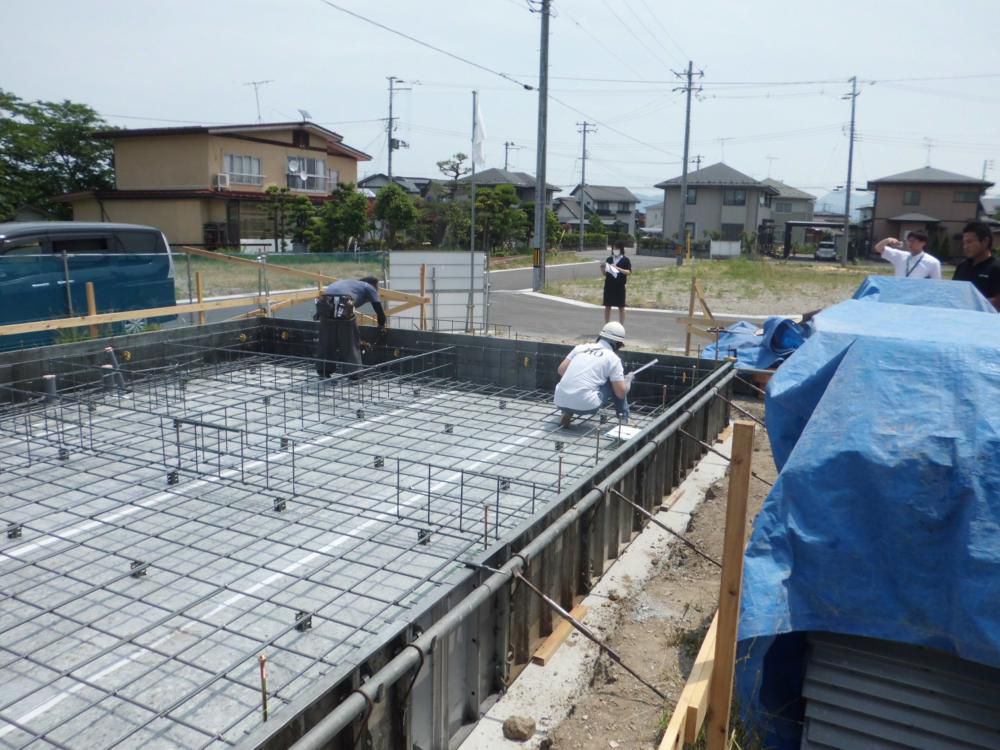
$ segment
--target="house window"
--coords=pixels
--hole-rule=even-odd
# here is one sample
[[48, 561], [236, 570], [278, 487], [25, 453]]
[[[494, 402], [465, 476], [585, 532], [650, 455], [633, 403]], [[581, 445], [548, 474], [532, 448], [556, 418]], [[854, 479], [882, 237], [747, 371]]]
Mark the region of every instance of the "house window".
[[955, 191], [954, 193], [953, 202], [960, 203], [977, 203], [979, 200], [979, 191]]
[[772, 195], [769, 193], [762, 193], [760, 201], [760, 205], [767, 207], [771, 207], [772, 203]]
[[697, 202], [697, 188], [691, 187], [687, 188], [686, 205], [695, 205]]
[[631, 212], [630, 203], [626, 202], [619, 202], [618, 205], [617, 211], [621, 213], [626, 213]]
[[306, 191], [325, 192], [333, 188], [339, 176], [336, 172], [329, 172], [325, 160], [320, 159], [292, 156], [287, 159], [287, 185], [290, 189]]
[[792, 201], [785, 201], [779, 200], [774, 202], [774, 209], [775, 213], [791, 213], [793, 209], [792, 208]]
[[309, 131], [301, 130], [295, 130], [292, 134], [293, 146], [300, 148], [308, 148], [310, 144]]
[[741, 237], [744, 228], [743, 224], [733, 223], [723, 223], [721, 226], [721, 239], [724, 241], [739, 241]]
[[746, 205], [746, 191], [742, 189], [725, 189], [723, 203], [728, 206], [742, 206]]
[[920, 191], [906, 190], [903, 194], [903, 205], [910, 206], [916, 206], [920, 205]]
[[605, 214], [610, 212], [610, 203], [607, 201], [597, 201], [597, 212], [600, 213]]
[[263, 180], [260, 158], [250, 156], [233, 154], [225, 154], [224, 159], [224, 171], [228, 174], [231, 183], [257, 185], [261, 185]]

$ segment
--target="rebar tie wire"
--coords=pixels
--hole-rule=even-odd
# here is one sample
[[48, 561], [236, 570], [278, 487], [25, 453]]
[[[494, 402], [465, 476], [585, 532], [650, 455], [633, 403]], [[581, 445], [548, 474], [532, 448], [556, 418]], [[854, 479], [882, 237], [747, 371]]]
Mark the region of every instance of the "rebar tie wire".
[[[703, 447], [718, 456], [729, 462], [732, 460], [730, 456], [727, 456], [706, 442], [689, 433], [682, 428], [678, 428], [678, 431], [690, 438], [696, 441]], [[766, 485], [773, 488], [774, 484], [768, 480], [763, 478], [755, 472], [751, 470], [751, 475]]]
[[356, 693], [362, 696], [366, 702], [366, 709], [365, 713], [361, 719], [361, 724], [357, 736], [353, 738], [351, 747], [356, 749], [359, 743], [364, 737], [366, 732], [367, 724], [373, 712], [374, 706], [372, 698], [368, 696], [365, 692], [359, 689], [352, 690], [352, 693]]
[[[599, 639], [591, 630], [538, 588], [522, 573], [518, 570], [513, 570], [512, 574], [514, 578], [522, 582], [578, 631], [602, 650], [616, 663], [654, 693], [662, 700], [667, 700], [667, 696], [655, 686], [644, 678], [635, 670], [625, 664], [620, 655], [604, 642]], [[493, 573], [502, 573], [502, 571], [483, 564], [467, 561], [464, 565], [476, 569], [483, 569]]]
[[766, 396], [766, 391], [762, 389], [755, 384], [744, 378], [737, 373], [734, 377], [745, 385], [751, 388], [763, 396]]
[[696, 545], [681, 534], [672, 529], [658, 519], [651, 513], [625, 496], [614, 488], [609, 490], [635, 509], [642, 513], [645, 517], [655, 524], [675, 537], [693, 551], [707, 561], [721, 569], [723, 564], [702, 550]]

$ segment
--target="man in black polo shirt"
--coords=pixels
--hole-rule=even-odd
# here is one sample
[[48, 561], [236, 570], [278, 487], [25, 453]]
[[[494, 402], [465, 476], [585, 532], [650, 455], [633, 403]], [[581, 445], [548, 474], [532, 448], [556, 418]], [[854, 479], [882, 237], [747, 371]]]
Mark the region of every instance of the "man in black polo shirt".
[[992, 250], [992, 233], [989, 227], [981, 222], [971, 222], [963, 228], [962, 239], [964, 260], [958, 265], [953, 276], [953, 280], [969, 281], [1000, 311], [1000, 262], [994, 256]]

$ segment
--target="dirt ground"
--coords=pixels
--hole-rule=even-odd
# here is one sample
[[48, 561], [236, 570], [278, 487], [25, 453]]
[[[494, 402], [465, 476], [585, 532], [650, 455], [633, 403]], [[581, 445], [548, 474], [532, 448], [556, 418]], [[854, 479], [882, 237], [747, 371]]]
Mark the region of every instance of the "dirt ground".
[[[587, 693], [578, 696], [569, 716], [554, 729], [542, 746], [554, 750], [655, 749], [670, 717], [718, 604], [720, 570], [681, 543], [675, 542], [666, 547], [657, 569], [643, 586], [620, 592], [618, 623], [608, 642], [627, 664], [669, 696], [666, 707], [658, 697], [604, 655], [597, 661]], [[694, 517], [686, 537], [707, 554], [721, 561], [723, 543], [728, 477], [713, 485]], [[776, 475], [767, 434], [757, 425], [751, 470], [772, 483]], [[751, 476], [747, 514], [752, 520], [756, 515], [771, 488]], [[763, 402], [743, 400], [739, 404], [762, 420]]]

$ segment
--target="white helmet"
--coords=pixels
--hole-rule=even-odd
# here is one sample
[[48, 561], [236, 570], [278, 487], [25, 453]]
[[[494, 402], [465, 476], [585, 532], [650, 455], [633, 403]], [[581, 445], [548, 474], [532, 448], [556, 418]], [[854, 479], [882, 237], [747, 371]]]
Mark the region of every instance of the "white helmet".
[[620, 323], [616, 322], [610, 322], [605, 324], [598, 337], [617, 343], [624, 344], [626, 334], [624, 326]]

